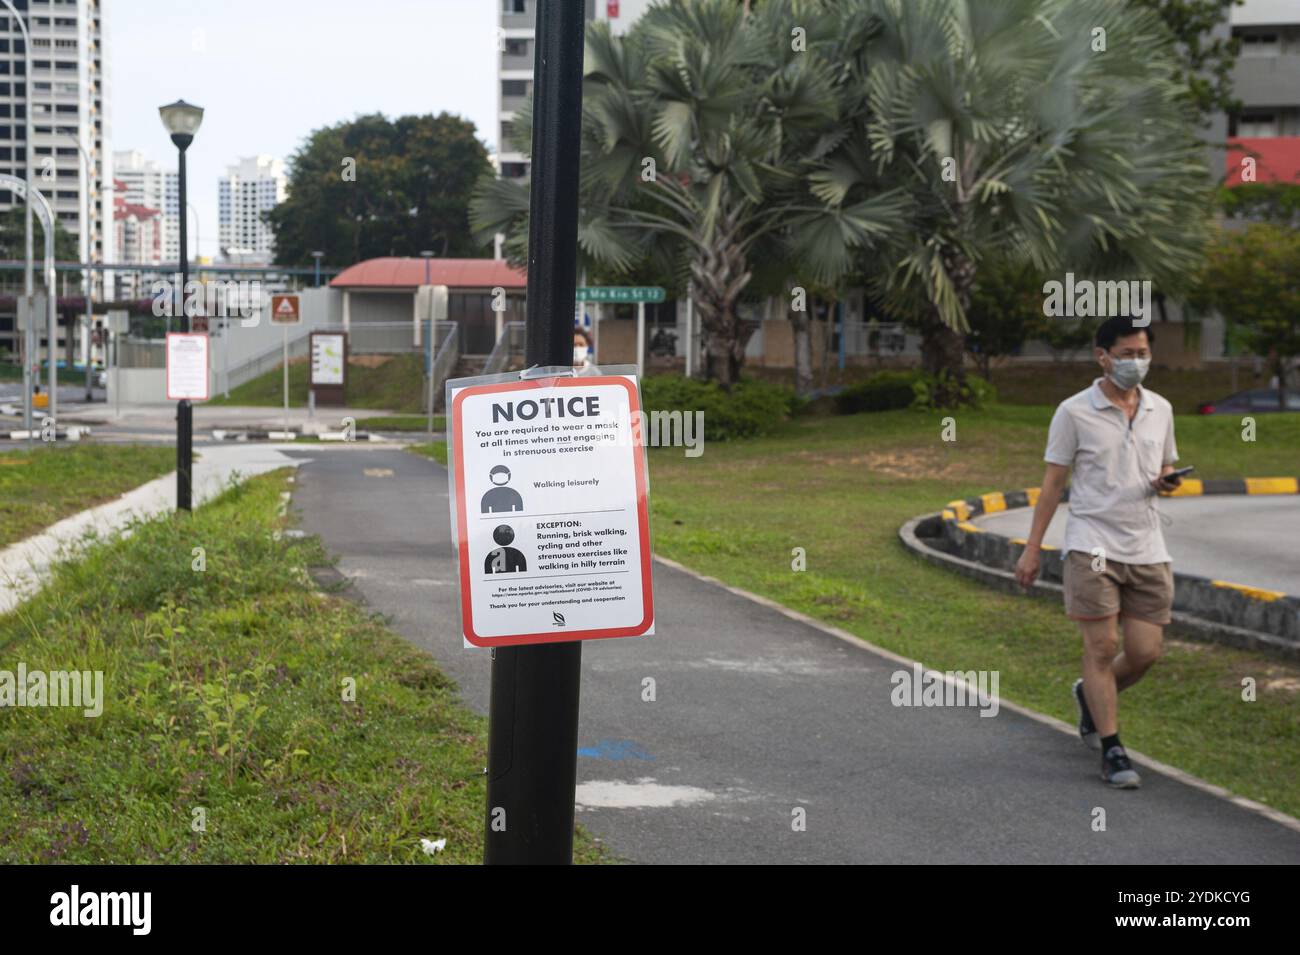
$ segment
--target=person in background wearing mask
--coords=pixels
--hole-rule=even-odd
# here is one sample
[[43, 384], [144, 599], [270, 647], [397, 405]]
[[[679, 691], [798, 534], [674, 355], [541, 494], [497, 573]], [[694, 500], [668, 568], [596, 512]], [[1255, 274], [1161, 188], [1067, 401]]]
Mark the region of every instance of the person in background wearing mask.
[[[1174, 491], [1180, 479], [1163, 479], [1177, 459], [1171, 403], [1140, 385], [1150, 366], [1153, 337], [1149, 328], [1136, 326], [1131, 318], [1111, 318], [1100, 325], [1095, 336], [1095, 355], [1104, 375], [1057, 407], [1050, 426], [1045, 458], [1047, 465], [1026, 544], [1015, 568], [1016, 580], [1028, 590], [1039, 575], [1042, 540], [1063, 494], [1068, 472], [1073, 468], [1063, 555], [1064, 602], [1067, 615], [1078, 623], [1083, 639], [1082, 678], [1072, 686], [1083, 743], [1102, 752], [1101, 778], [1114, 788], [1137, 788], [1141, 783], [1118, 736], [1117, 694], [1139, 681], [1160, 655], [1163, 629], [1171, 620], [1173, 577], [1155, 502], [1156, 493]], [[1121, 653], [1118, 633], [1121, 620], [1124, 639]]]
[[573, 341], [574, 345], [573, 366], [576, 374], [583, 374], [591, 371], [593, 367], [590, 340], [585, 331], [575, 328]]

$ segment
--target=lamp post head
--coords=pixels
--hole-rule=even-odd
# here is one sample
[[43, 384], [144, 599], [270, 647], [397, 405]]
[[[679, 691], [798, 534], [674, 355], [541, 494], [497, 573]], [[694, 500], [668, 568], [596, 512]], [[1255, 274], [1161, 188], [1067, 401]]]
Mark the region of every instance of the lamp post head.
[[174, 103], [159, 107], [159, 113], [164, 126], [171, 135], [172, 142], [183, 151], [189, 146], [202, 121], [204, 110], [200, 107], [179, 100]]

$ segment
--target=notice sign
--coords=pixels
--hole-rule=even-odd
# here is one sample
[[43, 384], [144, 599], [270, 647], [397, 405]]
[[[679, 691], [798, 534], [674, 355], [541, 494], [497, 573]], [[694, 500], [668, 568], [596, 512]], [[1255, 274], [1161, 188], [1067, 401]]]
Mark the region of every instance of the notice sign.
[[202, 333], [169, 333], [166, 337], [166, 390], [168, 400], [208, 400], [209, 337]]
[[452, 523], [458, 553], [462, 630], [468, 643], [484, 647], [648, 635], [654, 628], [646, 469], [641, 437], [639, 396], [635, 376], [608, 375], [587, 377], [551, 377], [458, 387], [451, 383]]
[[344, 334], [324, 333], [314, 333], [311, 338], [311, 385], [344, 385], [345, 367], [345, 338]]

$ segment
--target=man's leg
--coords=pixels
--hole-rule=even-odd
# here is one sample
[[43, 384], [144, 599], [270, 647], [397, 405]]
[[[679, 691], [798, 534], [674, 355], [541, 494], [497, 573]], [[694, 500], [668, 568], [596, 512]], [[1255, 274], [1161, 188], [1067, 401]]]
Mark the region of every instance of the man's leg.
[[1123, 652], [1114, 660], [1113, 669], [1117, 690], [1122, 691], [1137, 682], [1157, 660], [1161, 654], [1163, 626], [1131, 617], [1125, 617], [1123, 621], [1124, 643]]
[[1098, 620], [1078, 620], [1084, 643], [1082, 671], [1084, 693], [1093, 722], [1100, 737], [1104, 738], [1117, 734], [1117, 683], [1114, 665], [1118, 649], [1117, 617], [1113, 616]]

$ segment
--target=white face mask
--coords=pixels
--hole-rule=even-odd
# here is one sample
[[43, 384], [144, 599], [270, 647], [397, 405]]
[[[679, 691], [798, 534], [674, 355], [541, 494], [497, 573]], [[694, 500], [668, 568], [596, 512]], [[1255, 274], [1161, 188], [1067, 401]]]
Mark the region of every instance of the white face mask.
[[1111, 357], [1111, 370], [1108, 376], [1119, 389], [1126, 391], [1135, 387], [1143, 381], [1147, 374], [1150, 366], [1150, 358], [1115, 359]]
[[574, 365], [582, 365], [587, 361], [589, 350], [587, 346], [574, 346]]

